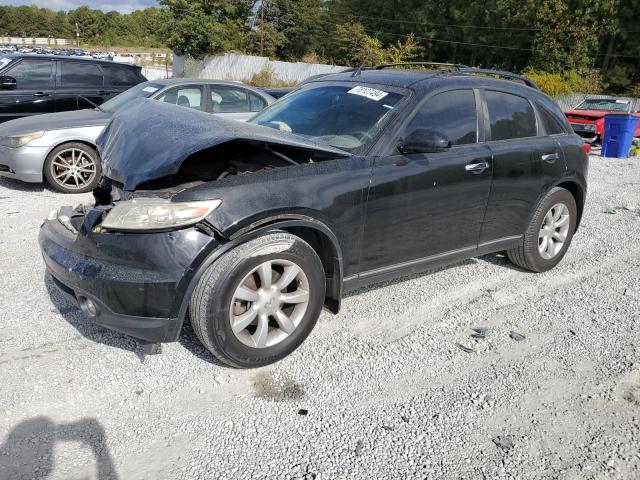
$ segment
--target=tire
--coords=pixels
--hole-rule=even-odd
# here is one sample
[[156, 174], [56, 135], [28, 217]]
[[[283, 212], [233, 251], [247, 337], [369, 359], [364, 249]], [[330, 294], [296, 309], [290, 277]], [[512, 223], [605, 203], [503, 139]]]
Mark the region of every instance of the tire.
[[[93, 190], [98, 183], [101, 175], [101, 163], [96, 150], [85, 144], [77, 142], [69, 142], [56, 147], [46, 158], [43, 171], [46, 180], [53, 189], [63, 193], [84, 193]], [[61, 176], [70, 173], [69, 177]]]
[[[520, 267], [535, 272], [542, 272], [552, 269], [561, 261], [570, 245], [576, 227], [577, 215], [577, 209], [575, 200], [572, 194], [564, 188], [555, 187], [543, 198], [536, 208], [520, 245], [507, 251], [507, 255], [511, 262]], [[557, 205], [564, 205], [569, 216], [567, 221], [568, 227], [564, 236], [565, 240], [561, 245], [555, 244], [556, 251], [551, 258], [544, 258], [549, 252], [541, 253], [540, 248], [545, 248], [544, 238], [540, 237], [546, 214], [558, 212]], [[558, 238], [562, 238], [562, 227], [548, 228], [548, 232], [558, 231], [559, 237], [552, 234], [553, 241], [558, 242]], [[552, 240], [546, 239], [550, 244]]]
[[[322, 264], [314, 250], [300, 238], [285, 232], [276, 231], [244, 243], [225, 254], [208, 267], [198, 282], [190, 300], [190, 316], [193, 329], [201, 343], [216, 357], [225, 364], [238, 368], [253, 368], [270, 364], [283, 358], [295, 350], [306, 338], [314, 327], [321, 312], [325, 296], [325, 276]], [[301, 303], [282, 303], [280, 297], [266, 303], [263, 297], [255, 301], [245, 301], [235, 296], [241, 285], [252, 291], [251, 295], [267, 291], [263, 287], [262, 272], [259, 268], [270, 262], [273, 290], [279, 291], [279, 281], [286, 282], [291, 275], [285, 275], [287, 269], [296, 266], [303, 272], [292, 280], [287, 289], [295, 294], [308, 292], [308, 300], [304, 309]], [[251, 312], [261, 311], [244, 330], [234, 333], [231, 324], [241, 325], [240, 319]], [[290, 328], [284, 329], [276, 316], [286, 311], [290, 322], [297, 322], [295, 327], [291, 329], [292, 323], [285, 323]], [[268, 319], [268, 327], [260, 328], [263, 315]], [[266, 338], [258, 333], [268, 330], [266, 344], [258, 346]], [[273, 295], [287, 295], [294, 297], [284, 291]], [[271, 313], [262, 313], [269, 309], [278, 310]]]

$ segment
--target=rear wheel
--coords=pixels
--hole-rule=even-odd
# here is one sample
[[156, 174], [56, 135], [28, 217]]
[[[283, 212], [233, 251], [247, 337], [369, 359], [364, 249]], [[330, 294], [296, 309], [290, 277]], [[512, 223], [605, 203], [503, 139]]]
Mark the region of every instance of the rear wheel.
[[265, 235], [235, 248], [216, 261], [205, 271], [194, 291], [190, 303], [191, 323], [196, 334], [205, 347], [224, 363], [241, 368], [259, 367], [278, 361], [296, 349], [311, 332], [321, 312], [325, 294], [324, 271], [320, 260], [314, 250], [300, 238], [284, 232], [278, 232]]
[[565, 189], [557, 187], [551, 190], [538, 205], [532, 217], [528, 227], [519, 246], [507, 251], [508, 258], [515, 264], [522, 268], [536, 272], [544, 272], [556, 266], [564, 256], [571, 242], [575, 230], [577, 218], [577, 208], [573, 195]]
[[101, 173], [101, 165], [96, 150], [85, 144], [76, 142], [71, 142], [56, 147], [48, 156], [44, 165], [44, 175], [47, 181], [54, 189], [64, 193], [83, 193], [93, 190], [99, 181]]

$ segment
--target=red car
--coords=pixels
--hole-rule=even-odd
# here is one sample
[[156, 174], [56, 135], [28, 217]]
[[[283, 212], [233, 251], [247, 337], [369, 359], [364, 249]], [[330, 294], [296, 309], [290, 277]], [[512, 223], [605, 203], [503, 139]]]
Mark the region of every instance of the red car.
[[[592, 143], [596, 142], [600, 144], [604, 130], [604, 115], [611, 113], [630, 113], [640, 117], [640, 112], [636, 111], [632, 111], [632, 101], [627, 99], [603, 98], [590, 98], [585, 100], [572, 110], [568, 110], [564, 112], [575, 132], [582, 137], [585, 142]], [[634, 136], [640, 138], [640, 124]]]

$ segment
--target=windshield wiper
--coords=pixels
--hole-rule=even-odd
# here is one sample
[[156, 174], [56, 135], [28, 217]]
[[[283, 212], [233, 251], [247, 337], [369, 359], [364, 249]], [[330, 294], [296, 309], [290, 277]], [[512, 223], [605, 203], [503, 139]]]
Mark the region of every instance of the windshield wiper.
[[95, 108], [102, 112], [104, 112], [104, 111], [99, 105], [88, 98], [84, 96], [80, 95], [78, 97], [82, 99], [83, 99], [89, 103]]

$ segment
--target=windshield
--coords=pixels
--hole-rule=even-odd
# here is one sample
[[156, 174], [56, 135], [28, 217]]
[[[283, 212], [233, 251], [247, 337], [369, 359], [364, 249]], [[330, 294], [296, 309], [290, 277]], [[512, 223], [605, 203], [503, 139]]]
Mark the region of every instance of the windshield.
[[611, 111], [628, 112], [630, 108], [630, 101], [626, 100], [612, 99], [586, 99], [575, 108], [575, 110], [594, 110]]
[[328, 145], [349, 151], [356, 150], [367, 144], [386, 121], [404, 96], [401, 94], [363, 86], [321, 85], [321, 86], [305, 88], [294, 92], [268, 107], [250, 120], [252, 123], [292, 133], [319, 141]]
[[99, 109], [110, 112], [115, 112], [132, 101], [138, 98], [147, 98], [162, 88], [163, 86], [160, 84], [149, 82], [144, 82], [133, 87], [123, 92], [102, 104]]

